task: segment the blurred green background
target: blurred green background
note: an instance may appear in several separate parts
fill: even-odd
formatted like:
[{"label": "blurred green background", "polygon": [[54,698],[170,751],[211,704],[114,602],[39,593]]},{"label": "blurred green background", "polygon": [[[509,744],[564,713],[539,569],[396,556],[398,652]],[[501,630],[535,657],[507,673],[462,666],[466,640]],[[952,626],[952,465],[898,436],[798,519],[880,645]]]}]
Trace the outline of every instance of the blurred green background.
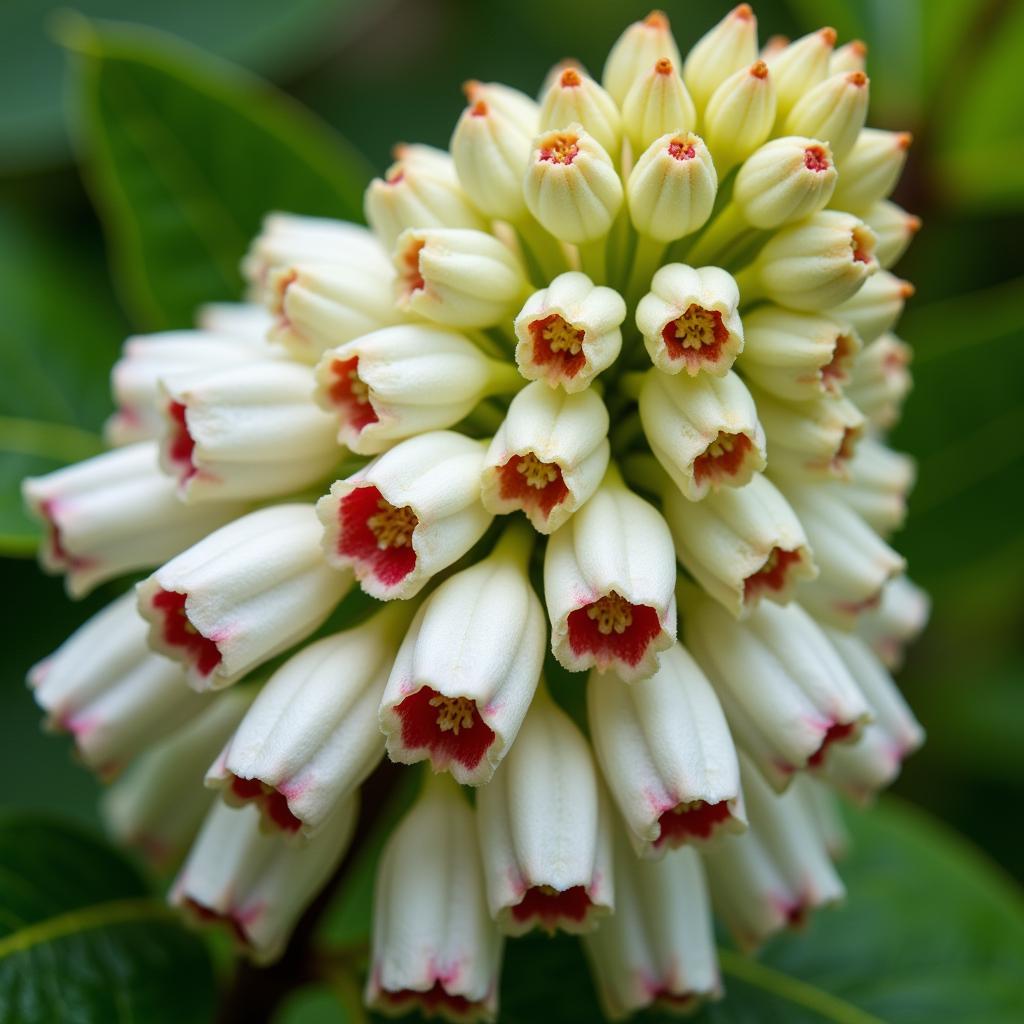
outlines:
[{"label": "blurred green background", "polygon": [[[930,735],[925,749],[912,759],[895,789],[967,834],[1014,875],[1024,871],[1017,829],[1024,756],[1024,247],[1024,120],[1021,116],[1020,64],[1024,59],[1024,3],[994,0],[762,0],[756,6],[762,33],[794,36],[825,23],[869,43],[873,125],[912,130],[916,141],[896,201],[924,219],[925,229],[896,271],[914,282],[918,292],[898,330],[915,348],[915,388],[893,442],[919,459],[920,474],[907,525],[897,539],[915,579],[934,595],[933,621],[899,678]],[[55,809],[94,822],[97,785],[72,760],[68,743],[40,735],[38,714],[24,686],[25,670],[110,597],[102,592],[75,606],[31,562],[32,529],[20,513],[17,479],[93,452],[108,407],[107,372],[128,332],[185,324],[190,295],[234,299],[240,284],[232,270],[182,280],[168,302],[149,301],[133,248],[130,211],[112,209],[110,184],[96,163],[83,173],[71,158],[77,145],[99,152],[94,110],[68,91],[68,56],[54,40],[54,3],[8,0],[0,8],[0,409],[0,528],[8,609],[0,698],[0,771],[8,804]],[[122,19],[164,29],[273,80],[330,125],[380,172],[396,139],[445,145],[463,103],[458,84],[469,77],[503,80],[534,94],[547,67],[564,56],[578,57],[595,73],[624,23],[646,13],[646,5],[518,0],[295,0],[287,5],[267,0],[87,0],[72,6],[90,18]],[[693,1],[666,5],[684,49],[731,4]],[[243,204],[270,169],[238,161],[238,229],[252,230],[257,214]],[[317,136],[324,156],[358,180],[363,165],[325,130]],[[110,75],[104,102],[130,107],[146,100]],[[316,190],[276,181],[272,193],[318,209]],[[88,29],[64,16],[61,38],[88,50]],[[199,154],[195,165],[176,169],[201,181],[210,169]],[[324,201],[343,214],[348,186]],[[141,140],[104,139],[102,146],[125,146]],[[147,263],[149,277],[172,272]]]}]

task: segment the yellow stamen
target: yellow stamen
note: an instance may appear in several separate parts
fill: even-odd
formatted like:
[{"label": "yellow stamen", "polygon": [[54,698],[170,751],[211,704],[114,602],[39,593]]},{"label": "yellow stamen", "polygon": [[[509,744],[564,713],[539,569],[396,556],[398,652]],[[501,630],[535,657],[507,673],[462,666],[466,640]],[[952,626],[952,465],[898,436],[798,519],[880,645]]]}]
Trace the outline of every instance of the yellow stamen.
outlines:
[{"label": "yellow stamen", "polygon": [[349,392],[352,398],[359,404],[367,404],[369,401],[369,386],[359,377],[357,369],[352,369],[347,374],[350,384]]},{"label": "yellow stamen", "polygon": [[713,458],[719,458],[733,450],[735,443],[734,435],[723,433],[719,433],[715,441],[709,445],[704,454]]},{"label": "yellow stamen", "polygon": [[604,635],[608,635],[612,633],[622,634],[632,623],[632,608],[629,602],[615,591],[611,592],[587,608],[587,617],[596,622],[599,632]]},{"label": "yellow stamen", "polygon": [[698,350],[702,347],[712,345],[716,340],[716,320],[713,313],[695,304],[691,304],[684,313],[674,321],[673,326],[677,342],[684,348]]},{"label": "yellow stamen", "polygon": [[376,503],[379,511],[366,521],[377,539],[378,547],[383,550],[392,547],[410,547],[413,533],[418,523],[416,515],[409,506],[396,507],[382,498]]},{"label": "yellow stamen", "polygon": [[567,352],[571,355],[578,355],[582,348],[582,340],[580,331],[559,316],[555,316],[544,328],[543,337],[549,344],[553,352]]},{"label": "yellow stamen", "polygon": [[556,480],[559,474],[558,466],[540,461],[533,452],[522,456],[516,467],[517,472],[525,476],[527,484],[531,487],[540,490]]},{"label": "yellow stamen", "polygon": [[463,697],[449,697],[438,694],[429,700],[430,706],[438,708],[437,725],[442,732],[451,731],[457,737],[461,728],[467,729],[473,726],[475,706],[471,700]]}]

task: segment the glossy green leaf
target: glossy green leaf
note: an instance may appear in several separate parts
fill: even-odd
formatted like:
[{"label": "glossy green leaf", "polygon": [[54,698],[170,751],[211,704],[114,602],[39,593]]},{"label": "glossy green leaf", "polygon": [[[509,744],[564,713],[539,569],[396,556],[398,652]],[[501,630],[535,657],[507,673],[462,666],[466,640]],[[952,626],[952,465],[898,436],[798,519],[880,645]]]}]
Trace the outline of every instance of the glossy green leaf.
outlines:
[{"label": "glossy green leaf", "polygon": [[0,1020],[14,1024],[111,1024],[116,1021],[143,1021],[147,1024],[200,1024],[213,1018],[214,984],[204,944],[184,927],[163,901],[149,892],[143,880],[127,862],[97,840],[70,827],[25,817],[10,817],[0,821]]},{"label": "glossy green leaf", "polygon": [[268,84],[169,37],[142,29],[90,23],[76,17],[64,21],[62,40],[76,54],[78,123],[87,180],[108,236],[116,282],[125,303],[137,322],[149,329],[188,325],[199,303],[239,297],[242,287],[238,265],[264,214],[273,209],[358,219],[368,170],[361,158],[325,125]]}]

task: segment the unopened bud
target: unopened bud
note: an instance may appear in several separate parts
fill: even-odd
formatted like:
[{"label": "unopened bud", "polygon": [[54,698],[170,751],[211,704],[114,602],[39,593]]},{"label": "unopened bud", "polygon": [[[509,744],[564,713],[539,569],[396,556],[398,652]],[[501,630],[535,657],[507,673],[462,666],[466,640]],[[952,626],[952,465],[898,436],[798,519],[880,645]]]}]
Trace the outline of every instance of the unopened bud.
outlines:
[{"label": "unopened bud", "polygon": [[813,139],[792,136],[773,140],[760,147],[742,164],[735,181],[733,199],[745,220],[754,227],[764,230],[777,228],[812,215],[828,205],[837,181],[837,174],[828,145]]},{"label": "unopened bud", "polygon": [[912,386],[912,379],[909,368],[913,353],[909,345],[891,334],[884,334],[864,349],[856,361],[849,384],[844,391],[876,428],[883,430],[891,429],[898,422],[904,401]]},{"label": "unopened bud", "polygon": [[833,75],[841,73],[858,72],[865,72],[868,50],[867,44],[858,39],[854,39],[834,51],[829,62],[829,74]]},{"label": "unopened bud", "polygon": [[849,325],[857,331],[866,346],[893,327],[901,316],[907,300],[914,294],[914,286],[908,281],[899,278],[887,271],[880,271],[872,277],[849,299],[829,310],[829,315],[839,321]]},{"label": "unopened bud", "polygon": [[642,21],[637,21],[628,26],[610,50],[603,72],[602,78],[604,87],[619,106],[623,105],[627,95],[637,78],[662,58],[669,59],[677,68],[681,62],[680,54],[672,34],[668,19],[662,11],[653,11]]},{"label": "unopened bud", "polygon": [[689,51],[683,70],[683,77],[698,110],[704,110],[713,93],[729,76],[757,60],[757,21],[749,4],[743,3],[736,7],[702,37]]},{"label": "unopened bud", "polygon": [[903,170],[912,138],[909,132],[895,132],[863,127],[849,152],[843,157],[839,169],[839,178],[831,203],[833,207],[862,215],[875,203],[888,197],[895,187]]},{"label": "unopened bud", "polygon": [[876,607],[867,610],[857,622],[858,634],[864,638],[887,667],[894,670],[902,666],[905,647],[916,639],[928,623],[931,607],[930,595],[905,575],[899,575],[890,580],[883,586],[881,598]]},{"label": "unopened bud", "polygon": [[849,480],[835,486],[837,494],[882,536],[887,536],[903,525],[907,511],[907,496],[915,480],[916,470],[914,460],[909,456],[893,450],[871,437],[861,439],[853,458],[848,462]]},{"label": "unopened bud", "polygon": [[783,126],[785,134],[803,135],[823,140],[830,144],[834,158],[840,164],[853,147],[864,124],[867,112],[869,96],[869,82],[863,72],[834,74],[803,95],[788,114]]},{"label": "unopened bud", "polygon": [[634,155],[643,151],[656,139],[667,133],[685,133],[695,129],[697,117],[693,102],[673,63],[668,58],[661,58],[634,81],[623,103],[622,111],[624,131],[631,144]]},{"label": "unopened bud", "polygon": [[921,227],[921,218],[907,212],[897,205],[887,200],[882,200],[871,206],[863,215],[863,219],[876,234],[876,257],[882,269],[889,269],[898,262]]},{"label": "unopened bud", "polygon": [[566,66],[554,75],[543,96],[541,103],[539,125],[539,131],[555,130],[577,122],[612,156],[618,154],[622,138],[622,121],[618,107],[610,95],[581,68]]},{"label": "unopened bud", "polygon": [[797,39],[767,60],[775,81],[778,104],[778,117],[783,120],[802,95],[823,81],[830,73],[829,65],[837,34],[833,28],[823,28]]},{"label": "unopened bud", "polygon": [[712,95],[704,112],[702,123],[704,137],[713,155],[718,173],[722,177],[733,167],[743,161],[769,137],[776,115],[776,101],[773,77],[764,61],[757,61],[748,68],[742,68],[724,81]]}]

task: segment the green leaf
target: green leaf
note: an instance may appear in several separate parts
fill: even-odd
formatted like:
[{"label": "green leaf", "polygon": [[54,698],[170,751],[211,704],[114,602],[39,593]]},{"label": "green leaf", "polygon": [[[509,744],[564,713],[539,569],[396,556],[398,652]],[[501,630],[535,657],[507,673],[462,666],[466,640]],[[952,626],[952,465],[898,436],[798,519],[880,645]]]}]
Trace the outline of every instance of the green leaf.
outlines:
[{"label": "green leaf", "polygon": [[136,28],[91,23],[69,15],[63,23],[62,40],[77,56],[76,93],[87,180],[107,233],[118,288],[132,316],[149,330],[187,325],[200,302],[237,298],[243,288],[238,265],[264,214],[273,209],[358,219],[368,170],[362,159],[325,125],[286,96],[247,73],[157,32]]},{"label": "green leaf", "polygon": [[72,828],[27,817],[7,817],[0,825],[0,1020],[14,1024],[109,1024],[114,1021],[144,1021],[148,1024],[200,1024],[213,1018],[214,980],[205,948],[198,938],[184,929],[171,909],[148,891],[145,882],[126,861],[95,839]]}]

